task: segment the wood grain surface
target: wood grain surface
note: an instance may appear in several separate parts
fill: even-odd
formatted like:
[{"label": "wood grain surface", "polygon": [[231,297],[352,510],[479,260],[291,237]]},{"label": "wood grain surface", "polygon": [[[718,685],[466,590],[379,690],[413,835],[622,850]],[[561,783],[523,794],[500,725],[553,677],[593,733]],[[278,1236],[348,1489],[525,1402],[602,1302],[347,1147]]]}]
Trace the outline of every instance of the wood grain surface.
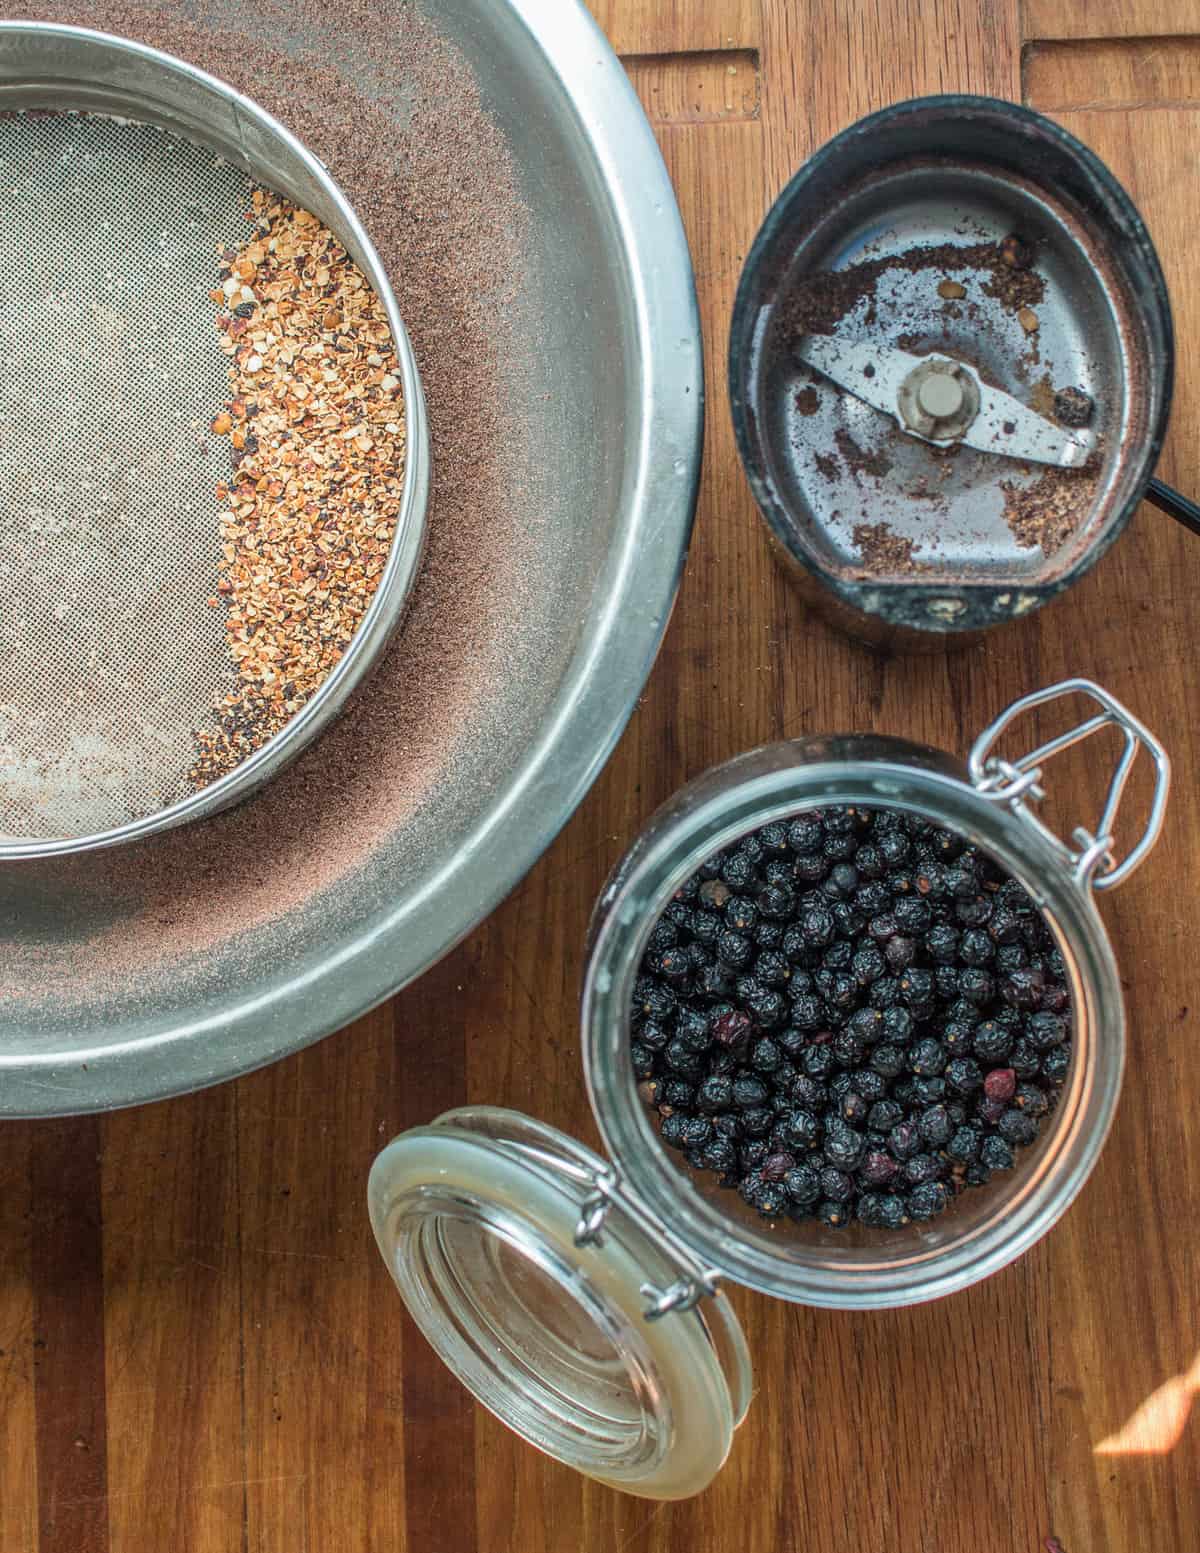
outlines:
[{"label": "wood grain surface", "polygon": [[1195,0],[1025,0],[1024,31],[1027,38],[1108,38],[1185,37],[1195,33],[1200,22]]},{"label": "wood grain surface", "polygon": [[[613,760],[556,844],[499,911],[423,981],[347,1031],[269,1070],[207,1093],[108,1118],[0,1129],[0,1553],[660,1553],[736,1547],[739,1553],[1044,1553],[1051,1537],[1068,1553],[1191,1553],[1200,1543],[1200,1326],[1200,1001],[1194,988],[1200,855],[1194,654],[1200,619],[1196,542],[1146,507],[1109,558],[1063,601],[970,652],[887,660],[839,637],[808,613],[772,561],[735,455],[723,381],[728,318],[739,269],[769,200],[811,148],[865,111],[905,95],[953,88],[1029,97],[1091,143],[1135,194],[1157,239],[1173,290],[1181,361],[1164,476],[1200,494],[1198,175],[1200,4],[1174,1],[980,0],[595,0],[657,127],[692,243],[708,349],[709,430],[698,527],[677,612],[647,691]],[[592,1486],[516,1442],[441,1369],[402,1312],[372,1245],[362,1198],[371,1157],[389,1136],[468,1099],[521,1107],[595,1143],[581,1081],[576,1011],[587,915],[608,869],[662,798],[714,761],[778,736],[850,727],[901,733],[957,750],[1014,694],[1074,671],[1099,679],[1171,740],[1176,791],[1164,841],[1146,869],[1105,903],[1130,1008],[1130,1061],[1118,1120],[1098,1170],[1062,1224],[1021,1262],[970,1292],[909,1312],[857,1315],[804,1309],[734,1292],[754,1356],[758,1392],[723,1475],[695,1501],[658,1507]],[[1082,817],[1100,800],[1104,773],[1092,762],[1071,793]]]}]

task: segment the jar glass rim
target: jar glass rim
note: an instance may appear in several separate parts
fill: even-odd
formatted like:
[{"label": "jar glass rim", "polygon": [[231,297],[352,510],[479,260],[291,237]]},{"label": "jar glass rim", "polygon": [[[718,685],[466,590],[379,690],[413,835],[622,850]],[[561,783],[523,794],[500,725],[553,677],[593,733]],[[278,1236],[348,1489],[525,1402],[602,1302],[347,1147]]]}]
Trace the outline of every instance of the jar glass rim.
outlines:
[{"label": "jar glass rim", "polygon": [[644,1279],[668,1280],[680,1272],[674,1252],[614,1190],[600,1233],[580,1235],[594,1185],[608,1175],[602,1160],[581,1144],[541,1121],[501,1107],[462,1107],[396,1137],[375,1157],[368,1187],[369,1212],[379,1250],[408,1309],[435,1350],[479,1401],[522,1437],[558,1460],[624,1492],[662,1499],[686,1497],[703,1489],[723,1464],[750,1397],[750,1366],[744,1336],[723,1294],[672,1312],[669,1320],[647,1321]]},{"label": "jar glass rim", "polygon": [[[692,1252],[732,1279],[773,1295],[817,1305],[866,1309],[915,1303],[962,1289],[1008,1264],[1045,1234],[1076,1196],[1096,1162],[1115,1110],[1124,1061],[1124,1011],[1112,948],[1088,890],[1077,883],[1049,842],[1008,808],[982,797],[953,757],[903,741],[866,735],[802,739],[760,748],[701,775],[659,810],[614,872],[593,919],[582,1006],[585,1069],[592,1106],[608,1152],[630,1187]],[[691,1172],[670,1157],[637,1090],[629,1054],[628,1020],[632,988],[646,939],[674,891],[714,852],[774,819],[830,803],[906,809],[968,836],[1022,883],[1046,916],[1063,952],[1073,989],[1073,1058],[1058,1109],[1016,1171],[972,1195],[971,1227],[957,1234],[934,1223],[849,1258],[836,1241],[826,1252],[803,1238],[744,1224],[699,1189]]]}]

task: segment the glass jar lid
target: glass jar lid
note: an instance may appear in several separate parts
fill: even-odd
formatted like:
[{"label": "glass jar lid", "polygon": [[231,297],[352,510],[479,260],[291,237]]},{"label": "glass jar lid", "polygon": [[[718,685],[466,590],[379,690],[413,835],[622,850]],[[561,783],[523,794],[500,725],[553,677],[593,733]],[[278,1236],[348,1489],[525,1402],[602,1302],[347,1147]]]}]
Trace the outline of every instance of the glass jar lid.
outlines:
[{"label": "glass jar lid", "polygon": [[713,1276],[668,1241],[601,1158],[557,1130],[510,1110],[472,1106],[447,1113],[430,1125],[400,1134],[379,1154],[370,1173],[369,1207],[376,1240],[400,1293],[425,1337],[474,1396],[526,1440],[587,1475],[627,1493],[662,1499],[684,1498],[703,1489],[722,1466],[749,1400],[752,1374],[743,1332]]}]

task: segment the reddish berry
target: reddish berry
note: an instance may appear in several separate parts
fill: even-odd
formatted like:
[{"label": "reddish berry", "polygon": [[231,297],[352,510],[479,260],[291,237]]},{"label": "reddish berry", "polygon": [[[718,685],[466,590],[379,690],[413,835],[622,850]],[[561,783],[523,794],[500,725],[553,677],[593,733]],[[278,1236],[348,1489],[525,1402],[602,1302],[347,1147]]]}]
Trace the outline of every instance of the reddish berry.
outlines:
[{"label": "reddish berry", "polygon": [[988,1100],[1003,1103],[1012,1098],[1016,1089],[1016,1072],[1010,1068],[997,1068],[988,1073],[984,1080],[984,1089]]},{"label": "reddish berry", "polygon": [[749,1038],[753,1027],[751,1017],[743,1011],[734,1009],[717,1019],[713,1027],[713,1036],[716,1041],[727,1048],[732,1048],[744,1045]]}]

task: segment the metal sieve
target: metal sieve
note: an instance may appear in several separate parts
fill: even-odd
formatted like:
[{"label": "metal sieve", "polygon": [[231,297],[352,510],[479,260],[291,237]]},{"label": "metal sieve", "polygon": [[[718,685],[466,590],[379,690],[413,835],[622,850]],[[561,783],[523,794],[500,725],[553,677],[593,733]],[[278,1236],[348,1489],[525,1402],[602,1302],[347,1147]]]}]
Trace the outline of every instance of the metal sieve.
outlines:
[{"label": "metal sieve", "polygon": [[[0,858],[30,858],[114,845],[214,813],[268,781],[334,718],[397,626],[420,559],[428,488],[427,428],[418,372],[387,276],[355,213],[320,162],[279,123],[243,95],[178,58],[111,36],[71,27],[0,21]],[[360,626],[330,675],[285,727],[232,771],[198,792],[188,787],[193,741],[229,684],[222,616],[208,605],[220,557],[218,482],[231,473],[227,445],[209,430],[229,392],[209,291],[216,283],[216,251],[245,237],[244,212],[252,183],[265,186],[309,210],[335,234],[375,291],[391,328],[403,391],[407,457],[401,509],[385,570]]]}]

